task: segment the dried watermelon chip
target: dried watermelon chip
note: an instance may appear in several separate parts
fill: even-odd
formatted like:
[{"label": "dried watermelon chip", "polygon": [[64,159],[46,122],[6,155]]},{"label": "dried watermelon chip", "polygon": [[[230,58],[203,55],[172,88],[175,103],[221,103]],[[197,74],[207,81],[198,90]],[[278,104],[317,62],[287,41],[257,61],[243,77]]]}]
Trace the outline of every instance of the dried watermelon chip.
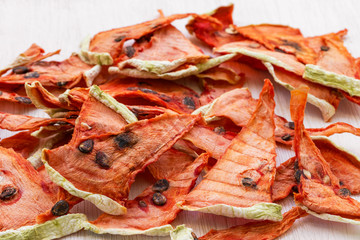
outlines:
[{"label": "dried watermelon chip", "polygon": [[15,61],[4,68],[0,70],[0,76],[7,72],[8,70],[13,69],[14,74],[15,73],[25,73],[29,71],[29,69],[25,66],[32,63],[43,60],[44,59],[54,55],[60,53],[60,50],[59,50],[45,54],[42,54],[45,52],[42,48],[35,44],[32,44],[27,50],[19,55],[15,60]]},{"label": "dried watermelon chip", "polygon": [[75,121],[74,119],[56,118],[44,118],[13,114],[0,112],[0,128],[2,129],[6,129],[11,131],[30,130],[34,130],[38,129],[43,126],[51,126],[62,125],[71,127],[75,125]]},{"label": "dried watermelon chip", "polygon": [[26,94],[22,86],[11,87],[7,87],[3,86],[5,87],[0,87],[0,101],[5,101],[9,102],[18,103],[26,105],[32,105],[32,102],[30,98],[26,96]]},{"label": "dried watermelon chip", "polygon": [[[146,166],[155,161],[192,127],[199,120],[200,116],[184,115],[174,115],[164,114],[158,117],[147,120],[140,121],[127,125],[119,132],[86,139],[87,140],[72,140],[70,144],[64,146],[53,150],[45,150],[43,160],[52,180],[74,195],[83,198],[92,202],[98,207],[109,214],[118,215],[126,213],[126,208],[122,206],[127,198],[129,193],[129,189],[137,173],[143,170]],[[64,154],[69,157],[64,159]]]},{"label": "dried watermelon chip", "polygon": [[26,83],[32,83],[38,81],[44,86],[49,86],[67,88],[71,88],[80,83],[84,78],[83,74],[93,67],[83,62],[78,56],[72,55],[67,59],[61,62],[53,61],[48,62],[42,61],[37,61],[25,66],[30,70],[25,73],[12,73],[8,75],[0,77],[0,84],[11,84],[22,85]]},{"label": "dried watermelon chip", "polygon": [[272,76],[275,81],[289,90],[293,90],[300,87],[301,85],[305,85],[309,87],[308,102],[315,106],[320,110],[325,121],[329,121],[334,114],[339,104],[340,100],[340,94],[334,89],[317,84],[303,79],[302,77],[290,72],[281,69],[266,62],[264,64],[268,69]]},{"label": "dried watermelon chip", "polygon": [[207,44],[211,47],[216,47],[231,42],[240,41],[244,39],[241,35],[236,32],[232,26],[233,22],[232,15],[234,5],[230,4],[232,5],[220,7],[211,12],[207,14],[193,16],[192,18],[186,26],[187,30],[191,33],[195,34],[197,38],[201,40]]},{"label": "dried watermelon chip", "polygon": [[278,221],[282,220],[281,211],[281,206],[273,203],[271,197],[271,189],[275,176],[276,166],[275,159],[276,155],[275,148],[275,135],[274,110],[275,104],[273,99],[274,95],[273,88],[269,80],[266,80],[255,110],[247,125],[243,127],[239,134],[234,138],[225,153],[211,169],[200,183],[186,198],[185,201],[179,202],[179,206],[185,210],[205,212],[232,217],[237,217]]},{"label": "dried watermelon chip", "polygon": [[36,217],[40,214],[52,208],[57,200],[57,191],[47,185],[42,176],[32,167],[30,163],[19,154],[10,149],[6,149],[0,146],[1,164],[1,170],[0,172],[2,181],[1,182],[0,210],[2,217],[0,221],[1,231],[18,228],[24,226],[34,225],[36,222]]},{"label": "dried watermelon chip", "polygon": [[299,207],[294,207],[283,215],[283,220],[279,222],[264,221],[258,222],[248,223],[244,225],[236,226],[228,229],[220,230],[212,230],[202,237],[198,238],[200,240],[222,240],[245,239],[265,239],[269,240],[276,239],[290,229],[296,220],[302,217],[307,216],[307,213]]},{"label": "dried watermelon chip", "polygon": [[156,166],[148,165],[157,168],[157,172],[164,172],[171,167],[173,168],[168,172],[160,175],[161,179],[157,179],[155,184],[147,188],[138,196],[133,200],[126,202],[127,211],[127,215],[116,216],[104,214],[94,221],[90,222],[89,229],[94,232],[103,234],[106,233],[124,235],[144,234],[153,236],[157,235],[161,236],[168,235],[173,226],[169,225],[181,210],[175,205],[178,201],[183,200],[195,184],[195,182],[200,173],[205,166],[209,155],[205,154],[200,155],[196,160],[188,161],[188,156],[185,156],[185,165],[182,158],[184,155],[172,156],[168,159],[168,154],[156,161]]},{"label": "dried watermelon chip", "polygon": [[[249,90],[245,88],[239,88],[225,93],[216,99],[211,103],[207,105],[203,106],[195,111],[194,113],[198,113],[201,112],[207,122],[210,122],[225,117],[231,119],[237,126],[244,127],[248,122],[255,110],[257,105],[257,100],[253,99]],[[293,129],[287,126],[287,121],[283,118],[279,116],[275,115],[275,135],[276,141],[286,144],[291,144],[294,133],[293,134]]]},{"label": "dried watermelon chip", "polygon": [[22,155],[24,159],[25,158],[28,158],[33,151],[37,148],[40,142],[40,139],[32,136],[32,132],[30,131],[25,131],[16,134],[10,137],[2,139],[0,142],[0,146],[4,148],[11,148],[16,152]]},{"label": "dried watermelon chip", "polygon": [[297,184],[295,178],[295,173],[297,169],[295,169],[294,164],[295,166],[296,157],[293,157],[288,160],[281,164],[281,165],[277,167],[276,174],[273,186],[272,187],[272,199],[273,201],[277,201],[285,198],[293,191],[295,186],[297,186]]},{"label": "dried watermelon chip", "polygon": [[349,190],[341,187],[339,179],[331,170],[329,163],[325,160],[320,151],[311,139],[310,135],[304,128],[303,121],[308,89],[301,89],[292,91],[291,102],[290,107],[292,118],[295,124],[295,129],[294,148],[298,162],[298,178],[299,182],[298,189],[299,193],[294,194],[297,204],[314,216],[334,221],[345,222],[355,224],[360,224],[360,203],[353,199],[348,194]]},{"label": "dried watermelon chip", "polygon": [[89,46],[87,50],[81,52],[82,58],[85,58],[93,64],[102,64],[102,62],[98,62],[98,57],[96,57],[96,53],[100,53],[103,54],[107,53],[109,54],[108,58],[106,62],[110,64],[117,58],[122,54],[125,41],[133,39],[139,39],[142,37],[152,33],[157,30],[169,25],[173,20],[185,18],[193,14],[176,14],[166,17],[161,16],[159,18],[142,23],[131,26],[120,28],[110,30],[98,33],[90,40]]}]

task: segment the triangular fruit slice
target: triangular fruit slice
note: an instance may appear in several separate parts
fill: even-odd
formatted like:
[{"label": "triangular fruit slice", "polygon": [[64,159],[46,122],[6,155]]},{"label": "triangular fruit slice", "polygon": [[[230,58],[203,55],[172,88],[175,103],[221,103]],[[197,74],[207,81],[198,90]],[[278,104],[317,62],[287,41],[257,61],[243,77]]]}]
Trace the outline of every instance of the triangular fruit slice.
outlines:
[{"label": "triangular fruit slice", "polygon": [[169,165],[173,167],[166,178],[158,179],[155,184],[147,188],[137,197],[133,200],[127,202],[126,204],[128,211],[126,215],[119,216],[115,216],[107,214],[103,214],[89,225],[89,230],[101,234],[106,233],[124,235],[142,234],[149,235],[168,235],[173,226],[169,225],[181,210],[176,206],[176,202],[183,200],[195,184],[197,178],[206,164],[209,156],[207,153],[200,155],[195,161],[186,161],[186,165],[183,164],[181,157],[162,158],[155,164],[159,171],[163,171],[168,169]]},{"label": "triangular fruit slice", "polygon": [[199,116],[187,115],[176,115],[164,114],[158,117],[147,120],[140,121],[127,125],[120,132],[107,134],[97,137],[93,136],[87,139],[80,139],[62,147],[52,150],[44,150],[43,155],[43,160],[48,171],[53,181],[74,195],[92,202],[98,207],[109,214],[118,215],[126,213],[126,209],[123,205],[128,196],[130,187],[134,180],[137,173],[143,170],[146,166],[155,161],[192,127],[200,118]]},{"label": "triangular fruit slice", "polygon": [[298,162],[298,168],[295,173],[295,178],[298,183],[298,189],[299,193],[294,194],[296,203],[309,213],[317,217],[329,220],[356,224],[360,224],[360,203],[350,197],[350,191],[346,188],[342,187],[339,180],[330,169],[330,165],[326,161],[319,150],[311,139],[310,135],[304,128],[303,121],[307,95],[307,89],[299,89],[291,92],[291,102],[290,107],[292,118],[295,124],[295,131],[294,148]]},{"label": "triangular fruit slice", "polygon": [[232,217],[239,217],[260,220],[258,219],[279,221],[282,219],[281,210],[281,206],[273,203],[271,198],[272,192],[271,188],[275,177],[276,165],[275,159],[276,155],[274,112],[275,105],[273,87],[268,79],[266,80],[255,111],[247,124],[233,140],[223,156],[205,176],[198,186],[186,197],[185,201],[179,203],[180,207],[185,210],[205,212]]},{"label": "triangular fruit slice", "polygon": [[[71,214],[64,216],[68,211],[71,206],[67,201],[63,200],[58,201],[61,194],[61,190],[46,179],[44,175],[33,168],[30,163],[19,154],[10,149],[0,148],[0,176],[1,180],[0,189],[0,212],[1,216],[0,223],[0,239],[21,239],[25,236],[32,239],[43,239],[53,237],[59,237],[67,235],[80,230],[83,227],[77,223],[82,222],[87,218],[83,214]],[[44,224],[45,226],[53,225],[50,231],[43,229]],[[39,224],[46,220],[51,219],[58,216],[62,217]],[[48,213],[46,219],[41,215]],[[69,224],[71,221],[71,228]]]}]

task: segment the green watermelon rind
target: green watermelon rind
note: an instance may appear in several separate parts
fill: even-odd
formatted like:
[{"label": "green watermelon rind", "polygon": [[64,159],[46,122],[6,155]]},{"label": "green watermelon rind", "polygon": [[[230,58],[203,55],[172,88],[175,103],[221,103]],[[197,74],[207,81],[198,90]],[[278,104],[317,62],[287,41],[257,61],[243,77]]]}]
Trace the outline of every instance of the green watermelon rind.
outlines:
[{"label": "green watermelon rind", "polygon": [[84,225],[87,221],[86,215],[82,214],[69,214],[46,222],[45,223],[28,226],[21,227],[17,229],[13,230],[8,230],[0,233],[0,239],[5,240],[29,240],[27,239],[36,240],[47,240],[54,239],[69,235],[73,233],[77,232],[83,229]]},{"label": "green watermelon rind", "polygon": [[109,53],[105,52],[93,52],[89,50],[91,38],[92,37],[88,36],[81,42],[80,47],[80,51],[78,55],[82,61],[88,64],[93,65],[112,65],[113,63],[113,59]]}]

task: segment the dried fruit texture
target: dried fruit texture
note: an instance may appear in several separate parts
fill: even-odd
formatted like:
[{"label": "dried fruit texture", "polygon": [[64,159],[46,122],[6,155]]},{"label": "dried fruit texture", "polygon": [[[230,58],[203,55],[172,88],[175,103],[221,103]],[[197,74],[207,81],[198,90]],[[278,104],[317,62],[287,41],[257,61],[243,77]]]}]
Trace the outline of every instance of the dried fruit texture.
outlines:
[{"label": "dried fruit texture", "polygon": [[316,106],[320,110],[325,121],[329,121],[332,116],[334,115],[337,108],[339,104],[341,95],[334,89],[315,83],[308,81],[304,79],[300,76],[280,68],[275,66],[271,67],[267,63],[264,65],[268,66],[269,71],[271,72],[276,82],[282,85],[289,90],[293,90],[303,85],[309,87],[309,96],[308,100],[312,105]]},{"label": "dried fruit texture", "polygon": [[336,122],[338,123],[330,124],[329,126],[322,128],[308,128],[307,130],[311,136],[330,136],[334,134],[345,133],[351,133],[357,136],[360,136],[360,129],[353,126],[349,124],[342,122]]},{"label": "dried fruit texture", "polygon": [[32,101],[27,97],[25,92],[22,86],[19,86],[15,88],[11,87],[12,88],[5,87],[0,87],[0,101],[4,101],[16,103],[19,103],[27,105],[31,105],[32,103]]},{"label": "dried fruit texture", "polygon": [[13,84],[22,85],[26,83],[30,83],[38,81],[44,86],[62,87],[67,88],[71,88],[79,84],[84,77],[83,74],[86,71],[91,69],[91,66],[83,62],[78,56],[72,55],[67,59],[61,62],[53,61],[48,62],[40,61],[34,62],[26,67],[30,69],[27,73],[17,74],[12,74],[5,76],[0,77],[0,84]]},{"label": "dried fruit texture", "polygon": [[236,207],[251,207],[258,203],[268,202],[272,202],[271,195],[271,189],[275,176],[276,166],[275,159],[276,155],[275,150],[275,135],[274,110],[275,104],[273,99],[274,95],[273,88],[269,80],[265,80],[265,83],[255,110],[247,125],[243,127],[241,131],[232,141],[225,153],[212,169],[208,172],[200,183],[186,198],[182,205],[188,208],[197,209],[211,206],[219,204],[224,204]]},{"label": "dried fruit texture", "polygon": [[216,47],[231,42],[240,41],[245,39],[235,31],[232,27],[233,22],[232,15],[234,5],[230,5],[228,6],[220,7],[215,10],[209,14],[199,15],[195,15],[189,22],[186,26],[187,30],[191,33],[195,34],[197,38],[201,40],[207,44],[211,47]]},{"label": "dried fruit texture", "polygon": [[159,160],[151,164],[147,167],[151,174],[156,180],[165,179],[170,179],[175,175],[181,173],[183,173],[190,164],[194,162],[194,158],[191,156],[185,153],[180,151],[173,148],[170,149],[160,156]]},{"label": "dried fruit texture", "polygon": [[[64,146],[53,150],[44,150],[44,156],[49,165],[53,168],[78,189],[92,193],[102,194],[121,204],[127,199],[130,187],[134,180],[137,173],[143,170],[146,166],[155,161],[192,127],[199,120],[199,116],[185,115],[174,115],[164,114],[160,116],[149,120],[143,120],[128,125],[116,134],[110,134],[95,138],[86,140],[72,140],[70,144]],[[64,159],[65,154],[68,157]]]},{"label": "dried fruit texture", "polygon": [[104,134],[113,133],[121,131],[123,127],[127,124],[126,120],[122,117],[122,115],[100,102],[96,98],[89,96],[85,101],[82,106],[81,110],[77,119],[77,123],[75,127],[72,139],[72,142],[78,142],[82,139],[88,138],[92,136],[99,136]]},{"label": "dried fruit texture", "polygon": [[142,37],[152,33],[157,30],[169,25],[173,20],[185,18],[192,14],[176,14],[166,17],[160,17],[156,19],[139,24],[131,26],[120,28],[110,30],[98,33],[92,38],[90,43],[89,50],[93,52],[105,53],[109,53],[114,60],[120,56],[123,52],[123,46],[125,41],[133,39],[139,39]]},{"label": "dried fruit texture", "polygon": [[41,139],[31,136],[32,131],[25,131],[16,134],[12,136],[1,140],[0,142],[0,146],[4,148],[11,148],[16,152],[22,155],[24,159],[25,158],[28,158],[31,153],[38,147],[40,140]]},{"label": "dried fruit texture", "polygon": [[[235,89],[231,91],[225,93],[215,100],[213,102],[208,109],[204,115],[205,119],[210,119],[214,117],[225,117],[231,119],[237,126],[244,127],[248,122],[255,110],[257,105],[257,100],[252,98],[251,94],[249,90],[245,88]],[[292,139],[294,134],[292,129],[286,126],[287,121],[283,118],[279,116],[275,115],[275,135],[276,141],[280,142],[284,144],[292,144]]]},{"label": "dried fruit texture", "polygon": [[162,107],[141,105],[137,106],[129,106],[131,105],[127,106],[131,112],[133,112],[136,117],[140,120],[153,118],[159,115],[166,113],[175,113],[175,112],[169,109],[165,108]]},{"label": "dried fruit texture", "polygon": [[155,80],[149,80],[143,79],[139,80],[131,79],[119,79],[100,86],[101,89],[109,94],[121,103],[129,105],[158,105],[180,113],[190,113],[200,106],[199,97],[193,90],[175,83],[169,81]]},{"label": "dried fruit texture", "polygon": [[0,128],[2,129],[6,129],[11,131],[30,130],[34,130],[38,129],[43,126],[62,125],[69,125],[69,128],[70,127],[74,126],[76,120],[72,119],[58,118],[59,119],[53,118],[42,118],[22,115],[18,115],[14,114],[0,112]]},{"label": "dried fruit texture", "polygon": [[[176,206],[176,202],[183,200],[193,187],[197,178],[207,162],[208,154],[203,154],[193,161],[188,161],[188,156],[182,155],[178,155],[178,157],[172,156],[168,158],[162,156],[155,164],[156,164],[157,171],[162,172],[169,170],[169,163],[173,168],[166,175],[166,179],[169,184],[169,188],[161,193],[166,199],[166,203],[161,206],[156,205],[153,200],[154,191],[152,186],[150,186],[143,191],[140,195],[133,200],[128,201],[126,205],[128,211],[126,215],[119,216],[115,216],[104,214],[91,223],[105,233],[106,233],[106,229],[112,229],[111,232],[115,229],[129,229],[144,230],[165,225],[172,222],[181,210]],[[164,177],[162,174],[158,177]],[[182,161],[185,160],[186,164]]]},{"label": "dried fruit texture", "polygon": [[273,201],[277,201],[283,199],[289,195],[292,192],[292,188],[297,185],[296,181],[295,180],[295,170],[294,165],[297,157],[293,157],[288,160],[280,165],[281,166],[277,167],[275,179],[272,189],[272,197]]},{"label": "dried fruit texture", "polygon": [[223,230],[212,230],[205,235],[199,238],[199,240],[232,240],[236,239],[249,240],[255,239],[270,240],[274,239],[280,236],[290,229],[296,220],[302,217],[307,216],[307,213],[299,207],[294,207],[283,215],[283,220],[280,222],[263,221],[259,222],[248,223],[244,225],[238,226]]},{"label": "dried fruit texture", "polygon": [[[0,76],[7,72],[9,70],[13,68],[15,68],[15,71],[22,72],[26,71],[25,67],[20,67],[20,66],[28,65],[35,62],[40,61],[56,54],[59,54],[60,50],[59,50],[45,54],[43,53],[45,52],[42,48],[35,44],[32,44],[26,51],[22,53],[16,58],[14,62],[10,64],[6,67],[5,68],[0,70]],[[16,70],[16,66],[21,68],[17,68]]]},{"label": "dried fruit texture", "polygon": [[231,139],[228,139],[223,136],[225,135],[215,133],[214,131],[207,127],[201,125],[197,125],[184,135],[183,139],[184,139],[191,142],[192,143],[197,147],[204,150],[209,153],[210,153],[211,157],[212,157],[218,160],[223,156],[226,150],[229,146],[231,142]]},{"label": "dried fruit texture", "polygon": [[[290,105],[291,115],[295,125],[295,135],[293,148],[294,148],[298,161],[299,171],[303,171],[300,177],[300,183],[298,186],[299,193],[294,194],[296,202],[304,206],[316,214],[327,214],[336,215],[346,219],[350,219],[358,221],[360,218],[360,203],[353,199],[347,194],[343,194],[344,190],[341,186],[339,180],[330,169],[330,165],[326,161],[319,150],[311,139],[310,136],[304,128],[303,121],[307,95],[307,89],[300,89],[291,92],[291,101]],[[335,222],[340,219],[334,218]]]},{"label": "dried fruit texture", "polygon": [[[139,41],[134,43],[132,47],[136,52],[132,54],[128,53],[127,55],[129,59],[135,59],[149,61],[170,61],[170,62],[182,59],[184,60],[182,64],[186,63],[190,63],[195,64],[204,61],[210,57],[205,55],[200,48],[190,42],[181,32],[171,25],[169,25],[155,31],[148,42],[146,39],[142,39]],[[121,64],[122,68],[127,66],[127,64]]]},{"label": "dried fruit texture", "polygon": [[0,231],[4,231],[10,229],[16,229],[23,226],[32,225],[36,223],[36,217],[40,214],[52,208],[57,199],[57,191],[53,192],[51,187],[48,186],[40,174],[32,167],[30,163],[19,154],[10,149],[7,149],[0,147],[1,162],[0,160],[1,169],[0,173],[2,179],[0,187],[1,192],[0,201],[0,211],[1,215],[0,226]]},{"label": "dried fruit texture", "polygon": [[292,28],[288,26],[279,25],[263,24],[258,25],[252,25],[239,27],[235,27],[236,31],[241,35],[248,39],[253,40],[261,44],[267,48],[273,51],[279,50],[286,53],[295,55],[297,59],[301,62],[305,64],[312,64],[317,60],[317,55],[313,49],[308,46],[308,40],[304,38],[299,29]]},{"label": "dried fruit texture", "polygon": [[349,190],[350,190],[351,194],[360,194],[360,163],[358,159],[353,155],[337,147],[330,141],[326,138],[317,138],[313,140],[316,146],[321,152],[321,153],[324,158],[329,163],[331,170],[339,179],[344,186]]}]

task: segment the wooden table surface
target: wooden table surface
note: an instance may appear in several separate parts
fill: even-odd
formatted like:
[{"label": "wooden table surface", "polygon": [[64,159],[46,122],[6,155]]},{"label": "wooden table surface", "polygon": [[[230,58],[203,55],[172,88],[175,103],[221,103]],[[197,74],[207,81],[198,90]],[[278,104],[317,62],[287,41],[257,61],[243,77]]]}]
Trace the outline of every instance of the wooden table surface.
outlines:
[{"label": "wooden table surface", "polygon": [[[192,12],[199,13],[208,12],[222,5],[227,5],[231,1],[210,0],[194,1],[196,0],[167,1],[123,0],[81,1],[62,0],[51,1],[45,0],[0,0],[0,65],[3,66],[10,62],[21,52],[27,48],[33,43],[37,43],[47,51],[62,50],[61,55],[52,59],[60,60],[79,50],[79,42],[88,35],[113,28],[135,24],[158,17],[157,9],[162,9],[167,14]],[[356,57],[360,56],[360,22],[359,17],[360,1],[300,0],[269,1],[265,0],[235,1],[235,10],[233,16],[235,24],[240,25],[267,23],[282,24],[300,28],[305,36],[319,35],[347,28],[349,32],[346,41],[346,45],[352,54]],[[360,226],[331,222],[309,216],[296,222],[289,232],[282,236],[281,239],[332,239],[360,239]],[[242,223],[244,220],[234,219],[205,214],[181,212],[173,224],[175,225],[184,223],[193,228],[197,235],[201,236],[212,228],[221,229]],[[344,121],[360,128],[360,107],[347,101],[343,100],[331,122]],[[275,83],[276,113],[290,119],[289,106],[290,95],[288,91]],[[138,236],[126,237],[106,235],[97,235],[83,231],[64,238],[68,240],[81,239],[127,239],[131,240],[160,239],[170,239],[164,238]],[[338,144],[350,150],[360,157],[359,139],[347,133],[331,137]],[[0,102],[0,111],[37,116],[46,116],[42,111],[12,104]],[[305,127],[317,127],[329,125],[322,120],[319,110],[309,104],[306,110]],[[82,203],[73,210],[83,212],[93,219],[101,213],[89,203]],[[295,154],[291,150],[279,147],[277,160],[279,164]],[[257,99],[263,82],[255,81],[245,84]],[[294,204],[292,199],[289,197],[281,202],[284,211],[288,210]],[[131,195],[136,196],[143,188],[144,183],[137,183],[132,189]],[[189,36],[184,27],[188,20],[181,20],[173,24]],[[0,137],[3,138],[14,134],[4,130],[0,130]]]}]

